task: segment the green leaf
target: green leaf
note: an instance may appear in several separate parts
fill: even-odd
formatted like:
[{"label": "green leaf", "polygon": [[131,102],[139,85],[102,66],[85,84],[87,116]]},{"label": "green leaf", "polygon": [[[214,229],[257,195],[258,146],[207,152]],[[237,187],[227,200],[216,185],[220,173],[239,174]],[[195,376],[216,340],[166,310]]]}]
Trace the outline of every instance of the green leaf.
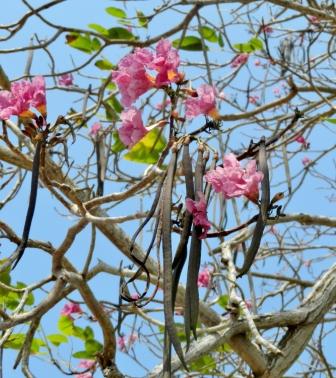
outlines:
[{"label": "green leaf", "polygon": [[111,147],[111,151],[116,154],[126,149],[126,147],[122,142],[119,137],[119,135],[118,131],[113,131],[113,136],[114,142],[112,146]]},{"label": "green leaf", "polygon": [[[183,50],[192,51],[202,51],[203,49],[202,42],[200,38],[193,36],[187,36],[183,38],[182,42],[179,42],[182,40],[178,39],[174,40],[172,44],[175,48],[179,48]],[[208,50],[208,46],[205,46],[206,50]]]},{"label": "green leaf", "polygon": [[73,321],[70,317],[62,315],[61,315],[58,321],[57,327],[60,332],[64,334],[69,336],[73,335],[73,330],[74,326]]},{"label": "green leaf", "polygon": [[328,121],[329,123],[336,124],[336,118],[327,118],[323,121]]},{"label": "green leaf", "polygon": [[67,44],[70,46],[79,50],[86,53],[91,53],[91,40],[89,36],[87,35],[82,35],[74,33],[67,35],[66,36]]},{"label": "green leaf", "polygon": [[112,96],[108,102],[114,109],[117,113],[121,113],[122,112],[124,108],[123,107],[116,97],[114,96]]},{"label": "green leaf", "polygon": [[87,340],[85,343],[85,350],[93,355],[97,354],[99,352],[103,349],[103,345],[99,342],[95,340]]},{"label": "green leaf", "polygon": [[146,28],[148,27],[149,20],[150,19],[146,17],[142,11],[138,11],[137,9],[136,14],[137,14],[138,22],[139,26]]},{"label": "green leaf", "polygon": [[101,45],[101,41],[100,43],[99,39],[95,38],[93,38],[91,42],[91,49],[92,51],[96,51],[100,49]]},{"label": "green leaf", "polygon": [[87,326],[84,330],[83,335],[85,338],[85,340],[90,340],[94,339],[94,333],[91,327]]},{"label": "green leaf", "polygon": [[207,26],[202,26],[199,28],[199,32],[202,37],[210,42],[217,43],[218,41],[218,39],[215,30]]},{"label": "green leaf", "polygon": [[[0,273],[0,281],[5,284],[9,286],[10,286],[11,282],[10,272],[11,270],[9,266],[6,270]],[[5,296],[8,294],[8,290],[3,288],[0,288],[0,297]],[[0,266],[4,264],[7,260],[8,259],[4,259],[0,260]],[[6,299],[5,297],[4,299]]]},{"label": "green leaf", "polygon": [[22,346],[24,342],[26,335],[22,333],[17,333],[19,334],[14,334],[10,335],[10,336],[4,344],[4,348],[13,349],[21,349]]},{"label": "green leaf", "polygon": [[120,39],[131,40],[135,39],[135,36],[128,30],[124,28],[120,27],[114,27],[109,29],[108,30],[108,35],[110,39]]},{"label": "green leaf", "polygon": [[225,295],[221,295],[218,300],[218,304],[224,309],[226,309],[228,304],[229,298],[229,297],[226,293]]},{"label": "green leaf", "polygon": [[116,7],[109,7],[104,10],[110,15],[117,18],[126,18],[127,16],[124,10],[121,9]]},{"label": "green leaf", "polygon": [[74,321],[69,317],[67,316],[61,315],[58,321],[58,330],[65,335],[70,336],[72,336],[85,340],[84,332],[83,328],[74,325]]},{"label": "green leaf", "polygon": [[68,338],[64,335],[60,334],[51,334],[47,336],[47,338],[53,345],[58,346],[63,343],[67,343],[68,342]]},{"label": "green leaf", "polygon": [[102,70],[112,70],[116,68],[116,66],[111,63],[111,62],[106,59],[102,59],[104,60],[97,60],[94,64],[96,67]]},{"label": "green leaf", "polygon": [[223,35],[219,33],[218,38],[218,44],[222,49],[224,46],[224,41],[222,36]]},{"label": "green leaf", "polygon": [[18,293],[13,292],[9,292],[4,299],[5,304],[8,309],[13,310],[17,307],[20,301],[20,294]]},{"label": "green leaf", "polygon": [[212,356],[208,354],[203,356],[202,356],[195,361],[189,364],[191,372],[192,371],[196,371],[205,374],[211,374],[216,368],[216,362]]},{"label": "green leaf", "polygon": [[32,340],[31,347],[31,351],[34,355],[35,354],[39,353],[40,347],[45,347],[46,345],[44,341],[41,339],[35,338]]},{"label": "green leaf", "polygon": [[241,53],[250,53],[264,49],[263,48],[263,41],[260,39],[256,37],[254,37],[247,42],[245,43],[239,43],[232,46]]},{"label": "green leaf", "polygon": [[232,351],[232,349],[229,344],[225,343],[221,345],[216,349],[217,352],[222,353],[231,353]]},{"label": "green leaf", "polygon": [[91,353],[90,353],[86,351],[78,351],[80,352],[76,352],[71,355],[75,358],[82,359],[90,359],[94,360],[96,356]]},{"label": "green leaf", "polygon": [[150,131],[124,155],[124,159],[131,161],[148,164],[152,164],[156,163],[161,153],[166,145],[166,141],[162,134],[162,130],[158,128],[154,128],[154,129]]},{"label": "green leaf", "polygon": [[93,24],[89,24],[88,27],[93,30],[105,36],[108,36],[108,30],[104,27],[102,25],[91,23]]}]

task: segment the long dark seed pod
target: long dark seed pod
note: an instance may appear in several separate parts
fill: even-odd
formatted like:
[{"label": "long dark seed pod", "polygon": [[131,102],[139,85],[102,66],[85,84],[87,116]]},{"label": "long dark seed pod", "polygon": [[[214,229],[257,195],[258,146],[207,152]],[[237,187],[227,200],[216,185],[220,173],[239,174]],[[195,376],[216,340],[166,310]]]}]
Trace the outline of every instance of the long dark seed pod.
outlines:
[{"label": "long dark seed pod", "polygon": [[96,156],[97,166],[97,196],[103,196],[104,192],[105,171],[106,167],[106,161],[104,143],[104,139],[102,135],[97,135],[95,143]]},{"label": "long dark seed pod", "polygon": [[[180,239],[173,262],[173,285],[172,289],[173,305],[174,310],[177,290],[178,285],[181,273],[185,263],[187,256],[187,247],[192,225],[192,215],[186,210],[183,217],[183,227]],[[183,147],[182,164],[183,172],[185,177],[186,191],[186,197],[189,198],[194,199],[194,187],[192,165],[191,159],[189,151],[189,146],[190,140],[186,140]]]},{"label": "long dark seed pod", "polygon": [[[169,336],[170,342],[165,343],[166,348],[164,353],[168,354],[169,350],[168,346],[171,342],[183,366],[187,369],[181,345],[177,335],[177,331],[174,322],[172,295],[172,251],[171,228],[171,217],[172,195],[172,191],[177,160],[177,145],[172,145],[172,156],[168,167],[166,180],[165,181],[162,194],[162,235],[163,257],[163,284],[164,306],[165,330]],[[170,364],[170,362],[166,360],[166,364]]]},{"label": "long dark seed pod", "polygon": [[[190,331],[192,331],[195,339],[197,338],[196,331],[199,308],[199,295],[197,283],[197,280],[200,267],[201,255],[201,240],[199,239],[200,229],[194,225],[191,239],[187,278],[185,297],[185,329],[187,346],[187,350],[189,349],[190,341]],[[195,171],[195,199],[199,200],[198,192],[202,192],[203,175],[204,171],[203,151],[203,147],[199,146],[197,161]]]},{"label": "long dark seed pod", "polygon": [[44,136],[41,135],[41,138],[37,141],[32,167],[31,188],[30,192],[29,203],[26,215],[23,231],[20,245],[18,246],[16,251],[17,257],[12,268],[14,269],[22,257],[28,242],[29,234],[30,230],[35,209],[38,187],[39,171],[40,161],[40,157],[42,146],[44,142]]},{"label": "long dark seed pod", "polygon": [[239,273],[237,277],[240,277],[247,273],[252,265],[259,248],[263,233],[266,223],[267,219],[270,201],[270,190],[269,175],[267,161],[265,139],[266,138],[262,137],[260,143],[258,155],[259,167],[264,175],[261,187],[261,199],[260,210],[257,221],[252,238],[252,240],[246,255],[242,269],[238,269]]}]

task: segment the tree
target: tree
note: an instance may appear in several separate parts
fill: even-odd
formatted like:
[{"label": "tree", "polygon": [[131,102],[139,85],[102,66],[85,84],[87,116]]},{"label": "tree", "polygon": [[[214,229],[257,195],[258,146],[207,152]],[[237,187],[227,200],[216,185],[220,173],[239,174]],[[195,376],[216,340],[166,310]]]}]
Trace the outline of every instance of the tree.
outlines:
[{"label": "tree", "polygon": [[[336,280],[332,241],[336,220],[331,216],[335,198],[334,160],[335,90],[333,83],[335,6],[333,2],[273,0],[110,2],[95,2],[96,13],[83,2],[56,0],[38,4],[24,0],[6,13],[10,21],[1,25],[1,56],[6,56],[0,72],[1,164],[1,220],[2,251],[0,286],[2,336],[0,340],[2,356],[16,350],[15,368],[19,364],[25,377],[39,376],[30,365],[41,355],[53,366],[47,369],[54,376],[99,377],[143,376],[227,376],[242,377],[323,376],[333,377],[336,369],[330,348],[335,324]],[[69,26],[67,17],[80,25]],[[5,372],[12,369],[3,360]]]}]

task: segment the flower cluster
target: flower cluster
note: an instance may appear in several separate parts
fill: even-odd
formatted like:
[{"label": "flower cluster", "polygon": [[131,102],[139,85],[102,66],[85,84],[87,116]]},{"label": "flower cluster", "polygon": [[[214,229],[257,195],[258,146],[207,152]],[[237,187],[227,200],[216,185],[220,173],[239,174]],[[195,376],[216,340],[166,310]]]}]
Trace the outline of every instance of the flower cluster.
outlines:
[{"label": "flower cluster", "polygon": [[102,129],[102,125],[98,122],[94,123],[91,127],[90,132],[89,130],[89,135],[94,138],[97,136],[98,132]]},{"label": "flower cluster", "polygon": [[[163,39],[157,45],[155,54],[145,48],[138,48],[132,53],[122,58],[118,65],[118,69],[112,73],[112,78],[117,84],[122,97],[120,102],[126,107],[130,107],[139,97],[153,87],[159,88],[180,80],[181,76],[177,71],[180,61],[177,49],[172,48],[170,41]],[[157,72],[156,77],[151,76],[148,70],[153,70]]]},{"label": "flower cluster", "polygon": [[206,207],[207,207],[206,201],[203,193],[202,192],[198,192],[199,201],[195,201],[189,198],[186,199],[186,208],[188,212],[192,214],[193,218],[193,225],[201,227],[202,231],[203,232],[199,235],[199,239],[203,239],[206,238],[207,233],[211,226],[207,218],[207,211]]},{"label": "flower cluster", "polygon": [[10,118],[10,116],[31,117],[35,114],[31,111],[31,108],[36,108],[44,117],[46,114],[46,97],[45,82],[43,76],[36,76],[31,82],[26,80],[12,83],[10,91],[4,90],[0,91],[0,119],[5,120]]},{"label": "flower cluster", "polygon": [[259,196],[259,184],[263,178],[263,173],[256,170],[256,161],[254,160],[249,161],[245,169],[241,167],[239,162],[234,154],[231,153],[223,157],[223,167],[219,167],[206,173],[205,177],[207,182],[209,182],[217,193],[222,193],[226,199],[237,197],[244,195],[253,202],[257,203]]}]

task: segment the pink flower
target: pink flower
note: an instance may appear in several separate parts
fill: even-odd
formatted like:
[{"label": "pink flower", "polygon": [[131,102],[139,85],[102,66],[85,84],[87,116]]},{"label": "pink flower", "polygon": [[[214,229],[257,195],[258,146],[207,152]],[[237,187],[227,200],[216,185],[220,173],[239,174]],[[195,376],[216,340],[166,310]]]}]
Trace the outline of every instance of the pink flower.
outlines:
[{"label": "pink flower", "polygon": [[80,368],[87,369],[92,369],[95,365],[97,363],[93,360],[81,360],[79,363],[78,367]]},{"label": "pink flower", "polygon": [[198,287],[201,287],[208,288],[211,280],[211,273],[207,267],[206,267],[199,272],[197,281]]},{"label": "pink flower", "polygon": [[245,300],[245,304],[247,308],[249,311],[252,310],[253,307],[252,304],[251,300]]},{"label": "pink flower", "polygon": [[149,76],[146,72],[146,65],[150,64],[153,60],[153,55],[148,49],[140,48],[136,48],[134,53],[129,54],[120,60],[117,70],[112,73],[112,78],[118,86],[121,94],[121,102],[124,106],[129,107],[143,94],[153,87],[154,87],[154,79]]},{"label": "pink flower", "polygon": [[237,55],[236,55],[234,59],[232,60],[231,64],[231,68],[235,68],[239,67],[244,64],[247,63],[249,56],[249,54],[247,53],[242,53]]},{"label": "pink flower", "polygon": [[126,337],[124,336],[122,336],[117,339],[117,344],[120,351],[125,352],[126,352]]},{"label": "pink flower", "polygon": [[98,133],[102,128],[101,124],[98,122],[94,123],[91,127],[90,132],[89,130],[89,135],[92,137],[96,137]]},{"label": "pink flower", "polygon": [[138,339],[138,335],[136,333],[132,333],[128,338],[128,345],[130,346],[134,344]]},{"label": "pink flower", "polygon": [[61,311],[61,315],[71,317],[72,314],[82,314],[83,312],[79,304],[70,302],[66,304],[65,304],[62,310]]},{"label": "pink flower", "polygon": [[295,141],[303,145],[304,149],[308,149],[310,145],[310,144],[302,135],[297,137],[296,136]]},{"label": "pink flower", "polygon": [[93,376],[91,372],[85,372],[87,373],[76,374],[75,377],[78,378],[93,378]]},{"label": "pink flower", "polygon": [[253,104],[257,104],[258,100],[259,100],[259,96],[257,95],[252,95],[254,96],[249,96],[249,103]]},{"label": "pink flower", "polygon": [[118,131],[120,139],[128,148],[130,148],[146,135],[147,131],[143,124],[140,111],[134,107],[127,110],[122,112],[120,117],[122,121],[122,125]]},{"label": "pink flower", "polygon": [[260,59],[256,59],[254,62],[254,64],[256,67],[261,66],[261,62]]},{"label": "pink flower", "polygon": [[307,157],[304,157],[302,160],[302,164],[305,166],[309,165],[312,161],[312,160]]},{"label": "pink flower", "polygon": [[210,229],[211,225],[208,220],[207,217],[207,211],[206,209],[207,205],[205,199],[205,198],[202,192],[198,192],[199,201],[195,201],[189,198],[186,198],[186,207],[189,213],[191,213],[193,217],[193,224],[202,228],[202,232],[199,236],[199,239],[203,239],[206,238],[207,232]]},{"label": "pink flower", "polygon": [[308,18],[311,24],[316,25],[320,25],[320,20],[317,16],[311,15],[313,16],[308,16]]},{"label": "pink flower", "polygon": [[162,110],[164,109],[171,104],[171,100],[169,98],[164,101],[164,102],[156,104],[155,107],[158,110]]},{"label": "pink flower", "polygon": [[136,293],[135,293],[131,295],[131,298],[134,300],[138,300],[140,297],[140,295]]},{"label": "pink flower", "polygon": [[273,93],[275,96],[279,96],[280,94],[280,88],[277,87],[273,89]]},{"label": "pink flower", "polygon": [[158,72],[158,73],[155,79],[155,83],[157,87],[161,87],[177,81],[181,78],[177,70],[180,63],[179,55],[177,50],[174,47],[173,49],[170,41],[166,39],[162,39],[157,45],[156,50],[156,54],[153,60],[148,64],[148,68],[152,69]]},{"label": "pink flower", "polygon": [[188,98],[185,102],[186,112],[186,118],[191,119],[202,114],[211,116],[211,117],[215,118],[218,116],[216,108],[216,90],[211,86],[206,84],[202,84],[197,90],[197,97],[192,97]]},{"label": "pink flower", "polygon": [[256,170],[256,161],[254,160],[249,161],[245,169],[241,167],[239,162],[234,154],[231,153],[223,157],[223,167],[218,167],[214,170],[208,171],[205,176],[207,182],[209,182],[217,193],[222,193],[226,199],[237,197],[244,195],[253,202],[257,203],[259,196],[259,184],[263,178],[263,173]]},{"label": "pink flower", "polygon": [[44,117],[46,113],[46,97],[45,82],[43,76],[37,76],[31,81],[23,80],[19,82],[12,83],[10,91],[4,90],[0,91],[0,119],[7,119],[13,115],[24,117],[31,117],[34,115],[30,110],[31,107],[37,109]]},{"label": "pink flower", "polygon": [[221,91],[217,96],[219,99],[224,100],[227,98],[227,97],[223,91]]},{"label": "pink flower", "polygon": [[262,29],[263,31],[264,32],[268,35],[272,33],[273,33],[273,28],[269,25],[264,25]]},{"label": "pink flower", "polygon": [[60,76],[58,80],[58,84],[61,86],[66,86],[64,87],[72,86],[73,84],[73,75],[71,73],[67,73]]}]

